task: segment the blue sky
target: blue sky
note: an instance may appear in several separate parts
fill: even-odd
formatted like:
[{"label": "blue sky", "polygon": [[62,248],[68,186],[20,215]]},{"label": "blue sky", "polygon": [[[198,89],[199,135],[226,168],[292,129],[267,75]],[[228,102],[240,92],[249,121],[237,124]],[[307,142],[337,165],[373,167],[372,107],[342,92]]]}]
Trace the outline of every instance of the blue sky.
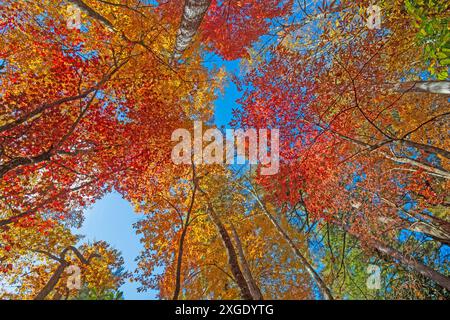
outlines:
[{"label": "blue sky", "polygon": [[[138,256],[142,246],[132,226],[139,219],[139,215],[134,212],[131,205],[125,200],[116,191],[96,202],[94,206],[85,212],[85,220],[82,227],[75,232],[86,237],[83,241],[96,241],[103,240],[107,242],[113,247],[121,251],[123,257],[125,262],[125,268],[132,273],[136,268],[135,258]],[[126,299],[156,299],[156,292],[137,293],[138,283],[133,283],[127,282],[120,288],[124,293]]]},{"label": "blue sky", "polygon": [[[104,240],[121,252],[125,262],[125,267],[128,271],[133,272],[137,266],[135,259],[143,248],[133,228],[133,224],[139,220],[142,216],[134,212],[132,206],[116,192],[112,192],[97,202],[85,212],[85,220],[81,228],[76,230],[74,233],[85,236],[84,241],[95,241]],[[229,80],[225,88],[225,94],[217,99],[215,106],[215,122],[218,127],[223,126],[227,126],[232,117],[232,109],[237,108],[236,100],[241,96],[235,85]],[[125,299],[138,300],[156,299],[157,291],[152,291],[138,293],[137,290],[139,283],[132,283],[128,281],[120,288],[124,293]],[[231,62],[225,62],[217,58],[214,62],[220,66],[225,66],[228,72],[237,72],[239,66],[237,61]]]}]

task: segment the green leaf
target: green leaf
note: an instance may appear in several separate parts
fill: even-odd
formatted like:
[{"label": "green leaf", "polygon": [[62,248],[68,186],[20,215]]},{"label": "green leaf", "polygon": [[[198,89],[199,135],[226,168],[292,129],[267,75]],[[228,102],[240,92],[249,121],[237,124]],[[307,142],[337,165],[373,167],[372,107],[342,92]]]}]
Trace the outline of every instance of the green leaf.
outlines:
[{"label": "green leaf", "polygon": [[445,71],[441,71],[437,76],[437,79],[440,80],[446,80],[448,77],[448,72],[447,70],[443,70]]},{"label": "green leaf", "polygon": [[443,52],[437,52],[436,54],[437,58],[441,59],[445,59],[447,58],[447,54],[446,54]]}]

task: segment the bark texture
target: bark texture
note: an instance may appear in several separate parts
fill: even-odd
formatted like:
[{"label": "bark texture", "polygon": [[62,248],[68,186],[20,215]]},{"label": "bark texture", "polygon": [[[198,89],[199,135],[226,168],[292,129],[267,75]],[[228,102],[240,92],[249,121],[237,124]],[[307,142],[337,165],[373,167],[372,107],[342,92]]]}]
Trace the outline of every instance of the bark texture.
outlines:
[{"label": "bark texture", "polygon": [[242,299],[247,300],[254,300],[248,285],[239,266],[237,255],[228,232],[215,211],[210,204],[209,207],[209,216],[216,228],[226,249],[227,254],[228,258],[228,262],[231,269],[232,274],[241,292]]},{"label": "bark texture", "polygon": [[186,0],[184,6],[182,19],[177,34],[175,46],[173,54],[171,59],[173,63],[180,59],[183,53],[192,43],[194,38],[197,33],[203,19],[211,3],[211,0]]},{"label": "bark texture", "polygon": [[407,91],[408,92],[418,92],[438,94],[446,95],[450,95],[450,81],[446,80],[442,81],[428,81],[408,82],[402,83],[396,86],[397,91],[403,92]]},{"label": "bark texture", "polygon": [[234,226],[231,225],[232,234],[233,236],[237,251],[239,261],[242,271],[244,277],[248,285],[252,295],[255,300],[263,300],[263,296],[260,289],[255,280],[253,276],[247,261],[239,236]]}]

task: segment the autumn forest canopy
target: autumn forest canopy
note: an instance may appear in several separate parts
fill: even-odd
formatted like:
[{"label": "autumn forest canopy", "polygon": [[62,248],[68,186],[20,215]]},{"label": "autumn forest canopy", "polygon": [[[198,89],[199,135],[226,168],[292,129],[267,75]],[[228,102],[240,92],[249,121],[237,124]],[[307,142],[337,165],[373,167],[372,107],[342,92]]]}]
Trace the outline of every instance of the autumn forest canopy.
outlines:
[{"label": "autumn forest canopy", "polygon": [[[226,299],[264,300],[347,299],[422,299],[445,300],[450,298],[450,26],[450,2],[444,0],[317,1],[313,0],[0,0],[0,300],[116,300],[128,298],[120,288],[126,282],[138,283],[140,293],[155,289],[162,300]],[[191,153],[184,164],[173,162],[173,133],[182,128],[192,131],[194,122],[203,124],[201,134],[209,129],[224,133],[227,128],[218,125],[217,101],[225,102],[232,117],[227,129],[267,133],[268,153],[277,164],[276,171],[266,175],[263,163],[230,164],[226,160],[203,164]],[[130,203],[139,219],[133,227],[142,242],[136,270],[127,270],[121,251],[105,241],[86,241],[75,231],[82,226],[88,208],[113,191]],[[239,99],[229,99],[230,86],[237,87]],[[243,150],[251,154],[252,142],[244,139]],[[199,148],[213,141],[211,136]]]}]

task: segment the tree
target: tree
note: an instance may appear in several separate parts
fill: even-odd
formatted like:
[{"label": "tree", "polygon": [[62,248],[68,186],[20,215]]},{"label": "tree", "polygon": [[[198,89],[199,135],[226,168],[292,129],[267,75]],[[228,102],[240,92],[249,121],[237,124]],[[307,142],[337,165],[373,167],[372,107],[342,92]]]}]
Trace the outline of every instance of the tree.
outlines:
[{"label": "tree", "polygon": [[[381,240],[398,241],[398,233],[405,229],[423,233],[442,243],[447,243],[447,221],[429,214],[434,207],[444,206],[447,202],[445,190],[448,184],[448,154],[445,136],[448,126],[447,97],[430,90],[417,90],[422,83],[413,81],[410,87],[399,92],[397,84],[408,85],[400,79],[417,79],[426,66],[414,46],[415,31],[408,27],[408,17],[388,5],[384,7],[386,17],[380,30],[369,30],[364,24],[348,25],[358,13],[363,12],[365,2],[323,5],[319,9],[322,14],[308,13],[294,26],[284,28],[280,40],[270,46],[270,54],[266,60],[253,66],[240,86],[248,88],[241,100],[242,109],[237,112],[236,125],[257,128],[280,128],[281,134],[282,166],[277,178],[260,176],[257,181],[268,191],[269,198],[280,206],[286,205],[293,206],[301,200],[312,219],[320,223],[329,222],[336,224],[358,238],[362,243],[376,248],[410,268],[435,280],[444,288],[448,288],[448,276],[425,271],[423,262],[411,260]],[[316,40],[297,35],[308,28],[319,28]],[[341,212],[348,212],[343,222],[340,217]]]},{"label": "tree", "polygon": [[[122,299],[119,287],[128,276],[119,253],[104,242],[82,244],[70,230],[81,225],[83,210],[112,189],[120,193],[144,218],[134,225],[144,244],[135,278],[142,284],[140,290],[157,289],[161,299],[264,299],[447,298],[450,287],[446,251],[450,241],[449,200],[447,192],[450,183],[448,47],[448,4],[444,1],[382,1],[375,8],[369,0],[308,2],[286,0],[198,1],[158,1],[151,4],[137,0],[45,0],[38,2],[4,0],[0,16],[0,248],[1,298],[19,299]],[[237,129],[280,129],[280,171],[274,176],[262,176],[259,165],[239,168],[218,164],[176,165],[171,158],[173,131],[190,126],[191,121],[213,122],[214,103],[223,87],[224,69],[209,67],[210,57],[218,54],[220,61],[240,59],[242,73],[232,76],[242,95],[232,123]],[[380,267],[384,290],[373,291],[366,285],[368,264]],[[82,277],[81,291],[67,285],[72,267],[80,269]]]},{"label": "tree", "polygon": [[[51,1],[30,6],[20,3],[7,3],[8,24],[3,27],[2,56],[5,65],[2,80],[0,140],[1,144],[0,184],[2,216],[0,226],[11,224],[15,220],[36,213],[52,211],[62,215],[82,209],[114,186],[126,195],[125,184],[132,181],[137,172],[156,170],[146,159],[151,158],[156,163],[170,162],[170,152],[158,152],[169,149],[171,132],[182,125],[187,109],[183,109],[182,104],[189,100],[194,105],[190,112],[204,112],[214,94],[214,87],[209,80],[209,76],[194,57],[190,65],[174,71],[160,56],[167,46],[163,41],[152,42],[152,35],[157,33],[155,15],[125,8],[120,11],[122,22],[120,31],[112,17],[115,5],[98,3],[93,8],[82,2],[87,11],[82,17],[88,26],[87,31],[69,30],[64,16],[56,9],[60,2]],[[21,50],[24,37],[32,40],[33,50]],[[184,80],[187,74],[196,81]],[[204,84],[197,87],[196,80]],[[46,19],[36,19],[43,14]],[[166,123],[163,128],[158,123]],[[141,28],[134,28],[137,23]],[[171,33],[160,36],[168,37]]]},{"label": "tree", "polygon": [[275,19],[287,15],[290,11],[293,1],[277,0],[264,1],[258,0],[226,1],[209,0],[199,1],[191,1],[173,0],[161,2],[158,9],[163,17],[179,25],[177,37],[174,47],[174,58],[178,59],[193,41],[194,37],[198,35],[197,39],[209,50],[221,56],[228,61],[247,56],[248,51],[255,42],[269,31]]},{"label": "tree", "polygon": [[[287,244],[280,241],[278,234],[269,221],[263,218],[258,207],[246,207],[245,203],[250,201],[231,173],[223,168],[217,167],[213,170],[207,166],[187,167],[186,175],[178,178],[179,182],[173,182],[168,193],[175,199],[181,199],[180,203],[184,203],[184,209],[178,204],[176,209],[165,201],[161,203],[148,203],[141,208],[145,211],[148,205],[148,218],[137,223],[138,233],[142,234],[145,248],[139,259],[139,274],[137,278],[142,284],[142,290],[150,289],[159,289],[161,298],[171,298],[177,283],[178,260],[181,236],[185,233],[184,246],[182,261],[180,291],[183,299],[216,298],[231,299],[242,298],[246,299],[275,298],[297,299],[310,296],[309,279],[303,272],[303,262],[290,257]],[[183,228],[179,222],[174,223],[172,219],[181,220],[177,215],[178,210],[186,218],[193,189],[197,190],[188,228]],[[158,199],[159,196],[152,195],[149,199]],[[193,167],[196,171],[193,177]]]},{"label": "tree", "polygon": [[79,238],[71,233],[68,227],[42,216],[38,216],[33,219],[29,218],[8,226],[6,231],[2,233],[2,240],[0,248],[0,258],[3,271],[1,297],[12,299],[71,299],[78,295],[78,289],[76,285],[68,286],[69,280],[78,275],[75,268],[79,268],[80,284],[84,287],[102,294],[118,288],[129,275],[125,272],[115,272],[121,269],[124,262],[118,251],[112,248],[106,242],[98,242],[91,244],[83,244],[77,247]]}]

